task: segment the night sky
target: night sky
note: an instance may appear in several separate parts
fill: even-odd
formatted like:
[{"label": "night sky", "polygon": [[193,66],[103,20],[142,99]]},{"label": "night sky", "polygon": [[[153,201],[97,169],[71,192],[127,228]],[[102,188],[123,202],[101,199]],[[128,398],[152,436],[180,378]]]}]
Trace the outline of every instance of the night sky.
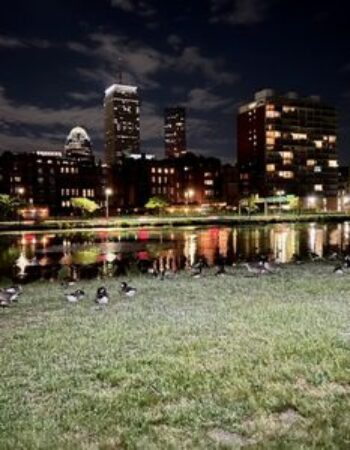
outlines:
[{"label": "night sky", "polygon": [[189,150],[234,162],[236,153],[236,133],[235,126],[237,105],[251,98],[256,90],[267,87],[283,92],[294,90],[306,95],[319,94],[324,101],[337,107],[339,112],[340,157],[343,163],[349,163],[350,145],[350,30],[348,1],[280,0],[202,0],[195,1],[102,0],[3,0],[0,18],[0,150],[30,151],[36,149],[61,149],[69,130],[77,124],[86,127],[98,156],[103,157],[103,90],[118,78],[119,67],[123,66],[123,82],[139,85],[141,100],[141,150],[163,156],[163,108],[177,103],[188,107],[187,129]]}]

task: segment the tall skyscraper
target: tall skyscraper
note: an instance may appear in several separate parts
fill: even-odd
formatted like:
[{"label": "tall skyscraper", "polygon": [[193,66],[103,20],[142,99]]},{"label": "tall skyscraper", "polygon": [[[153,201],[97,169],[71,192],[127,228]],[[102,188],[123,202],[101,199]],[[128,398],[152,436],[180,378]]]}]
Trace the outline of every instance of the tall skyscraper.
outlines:
[{"label": "tall skyscraper", "polygon": [[79,126],[75,126],[70,132],[67,137],[65,145],[65,156],[81,161],[88,162],[93,162],[94,158],[92,150],[92,146],[90,138],[85,129]]},{"label": "tall skyscraper", "polygon": [[255,94],[254,100],[240,107],[238,115],[237,136],[238,162],[241,194],[245,196],[257,193],[262,196],[293,194],[303,199],[305,206],[336,208],[337,198],[338,157],[337,152],[337,122],[335,109],[321,102],[318,96],[302,97],[293,92],[283,95],[279,95],[269,88]]},{"label": "tall skyscraper", "polygon": [[104,104],[105,124],[105,142],[106,160],[108,164],[121,164],[124,155],[140,152],[140,104],[138,92],[138,88],[134,86],[119,84],[114,84],[105,90]]},{"label": "tall skyscraper", "polygon": [[178,157],[185,154],[187,152],[186,143],[186,112],[185,108],[181,107],[173,107],[169,108],[166,108],[164,112],[164,127],[165,149],[165,155],[168,157]]}]

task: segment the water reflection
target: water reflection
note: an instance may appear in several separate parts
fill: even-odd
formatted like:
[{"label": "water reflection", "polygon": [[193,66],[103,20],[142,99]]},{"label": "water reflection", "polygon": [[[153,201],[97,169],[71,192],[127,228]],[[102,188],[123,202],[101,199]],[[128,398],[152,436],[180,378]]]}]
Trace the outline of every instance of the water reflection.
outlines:
[{"label": "water reflection", "polygon": [[199,229],[145,229],[126,231],[73,232],[65,234],[46,234],[24,233],[22,235],[0,236],[0,274],[4,276],[22,280],[45,279],[56,279],[62,267],[67,269],[70,277],[86,278],[122,275],[131,270],[146,272],[151,267],[175,271],[193,264],[199,256],[204,256],[209,265],[213,265],[222,257],[229,263],[239,259],[254,259],[258,253],[271,253],[283,262],[291,261],[294,254],[302,255],[312,251],[322,256],[332,251],[348,251],[350,240],[350,222],[340,224],[278,224],[256,227],[222,227],[216,226]]}]

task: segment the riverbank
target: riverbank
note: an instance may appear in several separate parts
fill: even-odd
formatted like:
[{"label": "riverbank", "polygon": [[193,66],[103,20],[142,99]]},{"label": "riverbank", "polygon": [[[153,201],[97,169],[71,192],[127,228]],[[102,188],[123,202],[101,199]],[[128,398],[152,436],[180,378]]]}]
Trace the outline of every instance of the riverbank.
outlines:
[{"label": "riverbank", "polygon": [[214,268],[207,271],[203,279],[196,280],[183,273],[175,279],[161,281],[143,276],[131,276],[130,281],[139,291],[134,299],[123,298],[119,291],[119,279],[109,279],[105,283],[111,294],[111,304],[104,310],[96,310],[93,303],[94,294],[101,281],[82,282],[77,286],[86,289],[87,297],[80,305],[66,305],[60,285],[42,282],[26,285],[18,306],[0,311],[0,372],[0,441],[2,450],[17,448],[103,449],[126,448],[160,449],[171,448],[308,448],[348,448],[350,435],[350,275],[333,275],[331,263],[317,263],[298,266],[286,266],[280,273],[256,278],[248,277],[245,269],[230,269],[231,275],[222,278],[214,277]]},{"label": "riverbank", "polygon": [[107,220],[103,218],[84,219],[78,218],[63,218],[45,221],[41,223],[35,223],[31,221],[16,221],[0,222],[0,232],[17,231],[39,231],[41,230],[60,231],[68,229],[91,229],[120,228],[136,228],[146,226],[153,227],[202,226],[215,224],[222,225],[241,225],[253,224],[258,225],[278,223],[283,222],[287,223],[294,222],[318,222],[322,223],[333,222],[338,222],[350,220],[350,214],[346,213],[320,213],[318,214],[291,214],[269,215],[218,215],[196,216],[124,216],[112,217]]}]

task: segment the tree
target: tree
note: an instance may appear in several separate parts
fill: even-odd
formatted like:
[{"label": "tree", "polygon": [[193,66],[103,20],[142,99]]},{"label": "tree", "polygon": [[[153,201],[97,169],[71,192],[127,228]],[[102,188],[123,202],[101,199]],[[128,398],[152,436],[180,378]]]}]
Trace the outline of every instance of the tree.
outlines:
[{"label": "tree", "polygon": [[71,198],[70,200],[71,204],[74,209],[79,210],[82,215],[90,215],[94,213],[99,207],[97,203],[92,200],[91,200],[87,198],[80,197],[76,198]]},{"label": "tree", "polygon": [[240,207],[243,207],[247,212],[250,217],[251,213],[256,212],[258,209],[257,203],[258,197],[257,195],[250,195],[249,197],[245,198],[240,201]]},{"label": "tree", "polygon": [[152,211],[156,211],[160,214],[165,208],[169,206],[167,201],[164,199],[160,197],[158,197],[154,196],[156,197],[151,197],[148,201],[145,206],[145,208]]},{"label": "tree", "polygon": [[291,211],[296,211],[300,212],[300,201],[299,197],[298,197],[294,195],[287,195],[288,204]]},{"label": "tree", "polygon": [[14,217],[17,209],[20,205],[20,203],[17,198],[9,196],[10,195],[4,194],[0,194],[0,219],[8,219]]}]

